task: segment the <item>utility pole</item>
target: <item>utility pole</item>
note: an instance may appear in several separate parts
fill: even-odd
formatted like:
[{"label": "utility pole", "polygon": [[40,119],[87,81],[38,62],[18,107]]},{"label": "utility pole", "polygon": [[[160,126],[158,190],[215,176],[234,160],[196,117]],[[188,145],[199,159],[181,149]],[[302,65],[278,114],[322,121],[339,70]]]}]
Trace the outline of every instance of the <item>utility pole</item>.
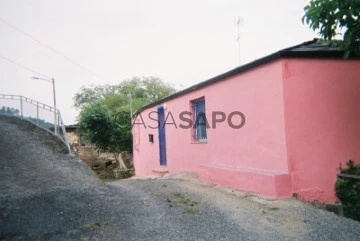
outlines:
[{"label": "utility pole", "polygon": [[243,25],[243,19],[241,16],[239,17],[234,18],[234,22],[237,26],[237,36],[236,40],[238,43],[238,49],[239,65],[241,65],[241,53],[240,36],[240,27],[244,26]]},{"label": "utility pole", "polygon": [[58,129],[57,131],[58,126],[57,113],[58,115],[57,111],[56,98],[55,83],[55,79],[53,78],[51,78],[53,90],[53,95],[54,111],[54,122],[55,134],[58,134]]},{"label": "utility pole", "polygon": [[131,126],[132,124],[133,111],[132,104],[132,93],[129,93],[130,101],[130,116]]}]

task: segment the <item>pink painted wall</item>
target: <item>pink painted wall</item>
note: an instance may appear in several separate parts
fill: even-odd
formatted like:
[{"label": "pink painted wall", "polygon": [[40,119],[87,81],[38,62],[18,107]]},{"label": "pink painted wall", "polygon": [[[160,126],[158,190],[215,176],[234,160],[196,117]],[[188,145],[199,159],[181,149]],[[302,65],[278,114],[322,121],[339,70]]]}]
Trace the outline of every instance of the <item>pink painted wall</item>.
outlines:
[{"label": "pink painted wall", "polygon": [[[360,160],[360,61],[329,60],[321,59],[281,59],[250,70],[163,103],[166,107],[166,113],[171,112],[177,126],[166,125],[167,166],[159,166],[158,129],[145,128],[141,125],[134,125],[134,165],[138,176],[153,175],[155,171],[184,172],[197,172],[202,179],[226,186],[259,193],[278,198],[289,197],[296,192],[304,200],[316,200],[330,203],[336,201],[334,186],[340,161],[344,165],[348,159]],[[205,96],[207,118],[211,120],[211,111],[222,111],[228,114],[233,111],[241,111],[246,117],[246,124],[240,129],[233,129],[226,123],[217,124],[216,129],[207,129],[208,142],[204,143],[193,143],[190,129],[181,129],[179,115],[180,111],[190,111],[190,101]],[[157,123],[148,118],[149,113],[156,110],[157,106],[141,112],[145,125],[153,126]],[[154,143],[148,142],[148,134],[154,134]],[[170,118],[168,122],[174,122]]]},{"label": "pink painted wall", "polygon": [[302,198],[306,200],[317,200],[323,202],[333,202],[337,200],[334,194],[334,184],[336,180],[337,169],[340,162],[345,166],[345,162],[350,159],[360,161],[360,61],[329,60],[311,59],[289,59],[283,61],[284,110],[286,123],[287,152],[294,191]]},{"label": "pink painted wall", "polygon": [[[288,172],[283,109],[282,65],[280,61],[274,61],[219,82],[200,89],[163,103],[166,107],[166,114],[171,112],[178,128],[173,125],[166,125],[167,166],[159,166],[159,153],[157,129],[146,128],[142,125],[134,125],[134,163],[137,176],[152,175],[153,171],[186,172],[199,172],[200,178],[231,187],[252,191],[262,192],[269,196],[286,197],[291,195],[291,181]],[[234,111],[241,111],[246,117],[246,124],[240,129],[233,129],[226,123],[218,123],[216,129],[207,129],[208,143],[193,143],[190,129],[181,129],[178,125],[182,123],[179,118],[180,111],[190,111],[190,101],[205,96],[206,113],[211,125],[211,111],[222,111],[228,114]],[[140,112],[146,125],[153,126],[157,123],[148,118],[149,113],[156,110],[157,106]],[[148,134],[154,134],[154,143],[148,142]],[[234,118],[234,122],[239,123],[239,119]],[[246,175],[247,181],[243,179]],[[173,122],[170,118],[168,122]]]}]

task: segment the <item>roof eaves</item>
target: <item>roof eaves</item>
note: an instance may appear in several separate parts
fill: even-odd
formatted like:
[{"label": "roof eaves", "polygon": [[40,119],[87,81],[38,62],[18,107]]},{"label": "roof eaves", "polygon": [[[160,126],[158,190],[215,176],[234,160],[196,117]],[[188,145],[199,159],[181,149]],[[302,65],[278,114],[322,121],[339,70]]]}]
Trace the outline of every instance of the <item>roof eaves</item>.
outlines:
[{"label": "roof eaves", "polygon": [[318,51],[307,50],[299,51],[295,50],[299,48],[311,44],[317,43],[319,39],[315,39],[287,48],[283,49],[271,54],[241,66],[235,68],[229,71],[219,75],[212,78],[189,87],[164,98],[144,106],[135,112],[133,116],[135,116],[140,112],[146,109],[153,107],[162,103],[191,92],[217,82],[223,80],[236,74],[238,74],[280,58],[284,58],[287,57],[291,58],[295,57],[300,58],[304,57],[317,58],[337,58],[342,57],[343,53],[341,50],[337,51],[332,50]]}]

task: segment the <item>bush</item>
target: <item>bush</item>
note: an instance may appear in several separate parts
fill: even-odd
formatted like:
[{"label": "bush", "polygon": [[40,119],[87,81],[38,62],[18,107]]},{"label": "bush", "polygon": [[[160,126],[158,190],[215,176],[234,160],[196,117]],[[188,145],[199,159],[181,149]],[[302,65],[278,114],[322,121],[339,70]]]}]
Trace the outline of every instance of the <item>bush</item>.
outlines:
[{"label": "bush", "polygon": [[[335,186],[336,195],[342,203],[343,208],[344,216],[355,220],[360,221],[360,179],[353,178],[347,177],[338,177]],[[355,175],[360,177],[360,165],[355,165],[353,161],[349,160],[347,163],[347,168],[343,169],[340,165],[340,173],[342,174]]]}]

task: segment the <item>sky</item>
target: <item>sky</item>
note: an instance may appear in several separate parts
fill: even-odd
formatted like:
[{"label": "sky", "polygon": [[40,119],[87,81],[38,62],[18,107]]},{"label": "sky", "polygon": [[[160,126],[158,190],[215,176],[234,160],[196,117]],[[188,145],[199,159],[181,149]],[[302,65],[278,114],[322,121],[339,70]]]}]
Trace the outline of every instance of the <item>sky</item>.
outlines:
[{"label": "sky", "polygon": [[[232,0],[184,0],[180,1],[160,0],[0,0],[0,94],[22,95],[49,105],[53,105],[52,86],[50,82],[30,79],[34,76],[55,79],[57,104],[66,125],[75,123],[78,112],[73,106],[73,96],[83,86],[110,84],[116,84],[135,76],[154,76],[173,84],[180,90],[277,51],[315,38],[317,35],[301,22],[307,0],[254,0],[250,1]],[[234,21],[240,17],[243,19],[240,29],[240,59],[237,38],[237,26]]]}]

